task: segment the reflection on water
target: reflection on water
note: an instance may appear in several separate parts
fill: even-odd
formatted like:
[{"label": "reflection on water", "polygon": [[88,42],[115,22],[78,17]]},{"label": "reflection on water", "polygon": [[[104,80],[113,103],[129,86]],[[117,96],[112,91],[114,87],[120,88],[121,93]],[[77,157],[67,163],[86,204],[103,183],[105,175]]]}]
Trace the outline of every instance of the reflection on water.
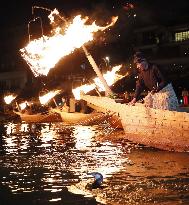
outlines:
[{"label": "reflection on water", "polygon": [[[155,204],[189,204],[189,153],[179,153],[167,152],[148,148],[134,144],[125,140],[113,144],[108,138],[107,127],[103,125],[89,126],[66,126],[62,123],[42,124],[0,124],[0,196],[2,204],[52,204]],[[103,188],[90,190],[85,186],[93,182],[93,178],[87,174],[94,171],[102,173],[104,177]],[[99,141],[96,137],[105,134],[107,139]],[[112,132],[116,135],[118,132],[116,130]]]}]

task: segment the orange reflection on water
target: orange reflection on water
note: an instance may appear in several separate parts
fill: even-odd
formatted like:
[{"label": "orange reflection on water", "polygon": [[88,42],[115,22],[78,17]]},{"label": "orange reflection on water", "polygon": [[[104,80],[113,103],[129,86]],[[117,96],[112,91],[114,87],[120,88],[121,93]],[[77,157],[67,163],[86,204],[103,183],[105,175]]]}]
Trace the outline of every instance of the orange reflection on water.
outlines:
[{"label": "orange reflection on water", "polygon": [[75,126],[73,132],[73,137],[75,137],[76,143],[75,145],[76,149],[81,150],[85,150],[90,148],[92,144],[92,138],[96,135],[95,130],[94,130],[90,127],[86,126],[82,126],[78,125],[79,126]]}]

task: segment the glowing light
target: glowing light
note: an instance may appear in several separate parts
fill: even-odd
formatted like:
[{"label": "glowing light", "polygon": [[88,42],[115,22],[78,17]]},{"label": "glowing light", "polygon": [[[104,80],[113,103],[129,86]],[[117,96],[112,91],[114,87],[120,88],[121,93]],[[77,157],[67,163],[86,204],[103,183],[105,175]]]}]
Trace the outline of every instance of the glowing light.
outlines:
[{"label": "glowing light", "polygon": [[80,95],[82,92],[86,94],[87,93],[95,88],[97,86],[94,84],[90,84],[92,85],[83,85],[72,90],[72,92],[74,95],[75,99],[79,100],[80,99]]},{"label": "glowing light", "polygon": [[[26,47],[20,49],[21,55],[26,61],[35,76],[43,75],[47,75],[50,69],[54,67],[59,60],[65,56],[73,52],[76,48],[80,48],[82,46],[86,43],[93,40],[93,34],[98,31],[102,31],[113,25],[117,21],[118,17],[113,17],[112,22],[108,25],[104,27],[97,26],[94,21],[91,25],[86,25],[88,17],[82,19],[80,14],[73,19],[71,23],[67,23],[66,28],[57,27],[54,29],[54,33],[51,37],[43,36],[30,42]],[[52,24],[54,22],[54,18],[51,17],[54,15],[49,15]],[[60,32],[65,29],[64,35]],[[54,14],[58,15],[57,9]]]},{"label": "glowing light", "polygon": [[10,135],[13,131],[15,127],[16,126],[12,123],[11,123],[7,124],[6,128],[7,126],[6,133],[8,135]]},{"label": "glowing light", "polygon": [[[95,168],[95,172],[100,172],[103,176],[105,181],[107,177],[110,177],[115,173],[119,172],[121,170],[123,163],[127,162],[129,160],[126,158],[123,159],[121,156],[123,155],[122,146],[115,146],[109,142],[103,143],[102,142],[100,147],[95,145],[96,141],[94,140],[94,136],[96,136],[96,132],[95,128],[79,127],[79,130],[77,126],[74,135],[77,141],[76,145],[77,147],[76,148],[80,150],[85,150],[89,149],[90,150],[87,154],[87,159],[89,160],[90,158],[90,165],[89,167],[85,160],[84,161],[82,157],[79,157],[76,164],[78,166],[72,166],[72,167],[71,171],[78,173],[79,171],[79,175],[81,179],[81,181],[80,182],[74,185],[68,186],[67,187],[69,191],[75,194],[81,194],[85,196],[86,197],[95,197],[96,200],[101,203],[106,204],[106,199],[101,191],[99,192],[92,192],[87,189],[86,190],[86,185],[91,183],[93,182],[93,178],[88,178],[90,177],[86,174],[94,171],[94,166]],[[92,151],[90,148],[93,147]]]},{"label": "glowing light", "polygon": [[17,151],[18,151],[16,146],[18,145],[15,142],[16,136],[12,135],[13,132],[14,134],[15,128],[15,124],[11,123],[9,123],[5,126],[6,128],[6,135],[5,140],[6,144],[5,148],[6,152],[10,154],[11,153],[17,153]]},{"label": "glowing light", "polygon": [[25,132],[29,131],[29,125],[27,124],[22,123],[20,129],[21,132]]},{"label": "glowing light", "polygon": [[55,96],[60,93],[60,90],[55,90],[57,91],[51,91],[46,94],[42,96],[39,96],[40,103],[43,105],[47,103]]},{"label": "glowing light", "polygon": [[[123,76],[115,73],[120,70],[121,66],[122,65],[119,65],[114,67],[113,66],[112,71],[106,71],[108,72],[103,75],[103,76],[105,79],[108,85],[110,86],[118,80],[122,78]],[[98,90],[101,91],[105,91],[104,85],[101,82],[99,78],[95,78],[94,81],[97,86],[98,86]]]},{"label": "glowing light", "polygon": [[95,133],[91,128],[83,126],[79,126],[75,127],[75,129],[73,133],[75,138],[76,138],[76,142],[75,147],[79,150],[86,150],[88,146],[88,148],[90,148],[92,139],[95,135]]},{"label": "glowing light", "polygon": [[40,135],[41,140],[43,143],[42,142],[41,147],[50,148],[52,146],[52,142],[55,135],[55,130],[50,130],[48,126],[46,127],[44,127],[41,131],[41,137]]},{"label": "glowing light", "polygon": [[57,198],[49,200],[51,202],[60,201],[62,199],[60,198]]},{"label": "glowing light", "polygon": [[12,95],[8,95],[4,97],[4,100],[6,104],[10,104],[17,96],[17,95],[10,94]]},{"label": "glowing light", "polygon": [[106,55],[105,60],[107,60],[109,63],[110,58],[107,56]]},{"label": "glowing light", "polygon": [[26,101],[20,104],[19,105],[20,109],[23,110],[28,106],[26,105],[28,105],[30,104]]},{"label": "glowing light", "polygon": [[[81,93],[82,95],[82,92],[85,94],[94,89],[96,88],[94,87],[98,87],[98,90],[101,91],[105,91],[105,87],[104,86],[101,82],[99,78],[98,79],[97,77],[93,79],[94,83],[89,85],[90,84],[86,85],[83,85],[72,90],[72,92],[74,95],[75,99],[79,100],[81,98],[80,95]],[[114,66],[112,69],[112,71],[107,71],[107,73],[102,76],[104,77],[106,81],[109,86],[116,82],[118,80],[122,78],[123,76],[115,73],[118,71],[119,71],[122,66],[123,65],[117,65],[119,66]]]}]

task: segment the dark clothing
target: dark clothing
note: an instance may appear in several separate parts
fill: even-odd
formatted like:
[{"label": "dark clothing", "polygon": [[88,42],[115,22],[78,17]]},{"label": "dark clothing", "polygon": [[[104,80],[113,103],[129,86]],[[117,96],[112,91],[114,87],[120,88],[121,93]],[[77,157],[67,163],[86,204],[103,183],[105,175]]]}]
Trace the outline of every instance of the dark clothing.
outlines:
[{"label": "dark clothing", "polygon": [[145,86],[149,91],[156,90],[157,93],[159,91],[167,85],[167,83],[164,78],[158,67],[156,65],[148,63],[148,69],[146,70],[140,71],[138,76],[139,78],[137,82],[136,83],[136,88],[134,97],[138,100],[138,99]]}]

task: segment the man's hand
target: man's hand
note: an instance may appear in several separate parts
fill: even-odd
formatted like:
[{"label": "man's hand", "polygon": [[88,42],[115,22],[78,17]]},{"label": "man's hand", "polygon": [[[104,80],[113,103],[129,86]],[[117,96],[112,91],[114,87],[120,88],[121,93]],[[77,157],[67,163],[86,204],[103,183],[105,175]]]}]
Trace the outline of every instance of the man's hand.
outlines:
[{"label": "man's hand", "polygon": [[127,104],[130,105],[134,106],[137,100],[135,99],[137,98],[133,98],[132,101],[131,101]]}]

